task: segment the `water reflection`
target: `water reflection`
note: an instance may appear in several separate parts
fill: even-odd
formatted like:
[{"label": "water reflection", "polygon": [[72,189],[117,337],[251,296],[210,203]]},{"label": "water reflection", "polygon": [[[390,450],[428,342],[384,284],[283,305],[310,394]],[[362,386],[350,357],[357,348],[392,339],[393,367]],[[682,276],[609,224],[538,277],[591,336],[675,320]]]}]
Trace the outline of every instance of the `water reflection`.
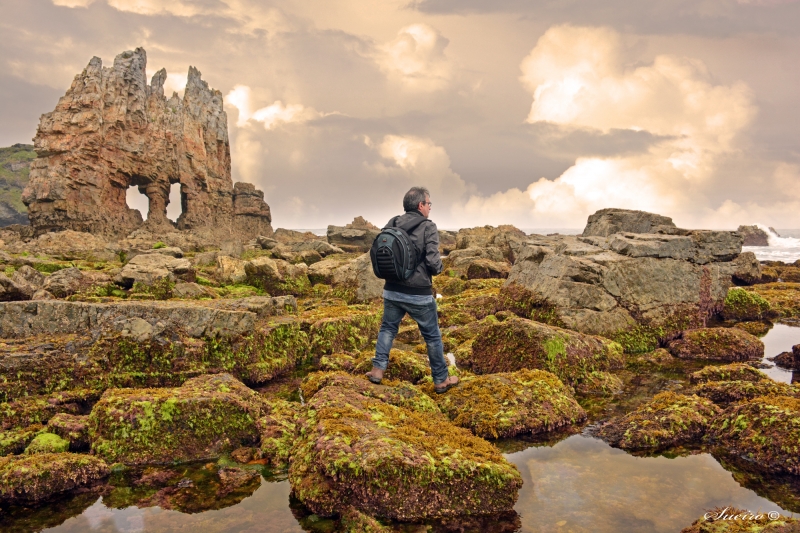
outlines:
[{"label": "water reflection", "polygon": [[304,531],[293,514],[289,504],[290,485],[286,481],[277,483],[264,482],[253,494],[234,506],[192,514],[155,507],[139,508],[134,506],[121,509],[111,509],[104,504],[102,496],[79,516],[68,519],[63,524],[45,531],[56,533],[74,533],[90,531],[100,533],[183,532],[190,531],[199,533],[258,532],[292,533]]},{"label": "water reflection", "polygon": [[524,483],[516,508],[522,518],[522,531],[542,533],[558,532],[587,533],[618,532],[673,533],[690,524],[708,508],[731,505],[755,511],[783,511],[779,506],[743,487],[710,455],[705,453],[669,459],[665,457],[636,457],[612,448],[600,440],[575,434],[552,447],[534,447],[507,457],[516,464],[523,476]]},{"label": "water reflection", "polygon": [[[765,362],[772,365],[766,358],[776,356],[785,351],[791,351],[792,346],[800,343],[800,328],[781,324],[775,324],[773,328],[761,339],[765,346]],[[794,372],[774,366],[774,367],[761,370],[775,381],[789,383],[794,383],[800,381],[800,372]]]}]

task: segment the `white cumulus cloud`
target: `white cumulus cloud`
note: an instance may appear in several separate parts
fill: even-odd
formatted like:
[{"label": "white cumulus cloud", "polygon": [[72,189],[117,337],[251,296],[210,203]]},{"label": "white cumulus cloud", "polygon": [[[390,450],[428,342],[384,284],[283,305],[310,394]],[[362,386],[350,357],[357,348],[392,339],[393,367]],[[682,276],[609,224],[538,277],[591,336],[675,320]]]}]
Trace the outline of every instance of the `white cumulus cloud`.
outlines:
[{"label": "white cumulus cloud", "polygon": [[665,138],[642,154],[608,157],[583,157],[555,180],[539,179],[523,191],[515,190],[498,193],[487,198],[472,197],[463,210],[465,215],[483,216],[504,211],[523,219],[528,212],[528,225],[543,227],[582,226],[588,214],[605,207],[640,209],[668,214],[690,224],[711,215],[713,208],[703,199],[704,188],[713,177],[721,157],[736,151],[736,140],[752,120],[756,111],[750,91],[745,84],[715,85],[703,63],[696,59],[665,55],[656,56],[650,64],[632,67],[625,64],[623,40],[619,34],[611,29],[564,26],[555,26],[548,30],[521,64],[523,85],[532,93],[533,101],[527,122],[552,122],[566,128],[581,128],[606,132],[614,129],[643,130]]},{"label": "white cumulus cloud", "polygon": [[452,75],[452,67],[444,52],[449,42],[443,35],[434,28],[427,24],[419,23],[406,26],[400,30],[396,38],[380,47],[378,52],[377,59],[379,66],[392,79],[398,80],[408,89],[425,92],[435,91],[445,88],[450,82]]},{"label": "white cumulus cloud", "polygon": [[275,128],[283,124],[302,123],[328,115],[333,113],[322,113],[312,108],[299,104],[292,104],[284,105],[282,101],[277,100],[272,104],[252,111],[251,96],[252,91],[249,86],[237,85],[225,97],[226,102],[238,110],[237,127],[245,127],[250,120],[260,123],[268,130]]}]

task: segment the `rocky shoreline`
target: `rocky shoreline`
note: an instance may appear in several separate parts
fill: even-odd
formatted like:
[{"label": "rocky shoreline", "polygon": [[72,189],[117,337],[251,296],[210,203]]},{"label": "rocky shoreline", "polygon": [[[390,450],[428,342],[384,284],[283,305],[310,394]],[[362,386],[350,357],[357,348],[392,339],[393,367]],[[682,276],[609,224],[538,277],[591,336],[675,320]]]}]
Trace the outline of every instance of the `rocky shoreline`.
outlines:
[{"label": "rocky shoreline", "polygon": [[[389,531],[399,524],[427,524],[443,532],[471,526],[512,532],[520,523],[514,508],[524,478],[498,447],[502,439],[552,439],[583,430],[629,453],[653,454],[702,449],[731,461],[747,461],[758,474],[798,475],[800,389],[760,373],[765,346],[759,339],[776,321],[795,325],[800,318],[800,264],[762,264],[742,248],[744,236],[738,232],[681,229],[663,215],[609,208],[591,215],[581,236],[528,235],[512,226],[480,227],[440,233],[445,271],[434,279],[445,346],[461,385],[444,395],[434,394],[422,340],[414,323],[403,321],[384,383],[377,387],[365,379],[381,318],[382,282],[373,276],[367,250],[378,229],[360,216],[344,227],[329,226],[326,237],[273,228],[263,194],[246,184],[232,184],[222,99],[191,71],[185,99],[164,98],[160,72],[148,86],[143,77],[146,55],[139,50],[119,55],[112,68],[93,60],[53,112],[42,117],[26,200],[31,225],[0,228],[0,508],[42,508],[101,494],[115,505],[155,506],[189,513],[236,504],[259,487],[263,472],[287,476],[298,513],[330,518],[343,531]],[[95,106],[100,89],[128,97],[122,125],[79,131],[59,126],[111,112]],[[133,184],[150,195],[150,217],[143,223],[123,204],[108,202]],[[164,193],[172,182],[180,183],[189,208],[175,225],[163,217]],[[668,371],[681,379],[663,382],[634,397],[629,393],[652,374]],[[800,368],[800,345],[774,360],[781,368]],[[204,142],[206,149],[190,168],[168,154],[189,154]],[[100,173],[94,145],[114,148]],[[190,137],[186,124],[209,126],[203,138]],[[706,520],[683,531],[724,531]],[[141,144],[121,143],[117,127],[134,134]],[[746,531],[781,531],[774,521]],[[213,222],[197,222],[213,211]]]}]

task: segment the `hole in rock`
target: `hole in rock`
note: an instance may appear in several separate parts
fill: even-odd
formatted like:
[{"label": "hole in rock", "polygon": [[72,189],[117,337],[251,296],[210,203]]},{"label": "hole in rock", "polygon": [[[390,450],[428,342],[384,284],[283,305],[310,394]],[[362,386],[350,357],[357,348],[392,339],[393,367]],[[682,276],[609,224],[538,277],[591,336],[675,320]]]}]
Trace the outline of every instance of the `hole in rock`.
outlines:
[{"label": "hole in rock", "polygon": [[149,207],[149,200],[146,195],[139,192],[138,186],[132,185],[126,190],[126,203],[129,208],[137,210],[141,213],[143,219],[146,220],[148,215]]},{"label": "hole in rock", "polygon": [[182,206],[181,187],[180,183],[174,183],[170,185],[169,202],[166,210],[167,212],[167,217],[175,223],[183,211]]}]

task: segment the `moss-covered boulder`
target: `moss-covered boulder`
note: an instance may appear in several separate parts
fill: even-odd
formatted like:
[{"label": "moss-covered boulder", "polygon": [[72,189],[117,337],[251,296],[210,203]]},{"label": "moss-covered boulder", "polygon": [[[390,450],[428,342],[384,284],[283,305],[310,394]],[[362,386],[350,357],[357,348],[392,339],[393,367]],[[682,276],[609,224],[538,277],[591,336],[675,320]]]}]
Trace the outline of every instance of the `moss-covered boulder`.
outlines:
[{"label": "moss-covered boulder", "polygon": [[148,389],[109,389],[94,407],[90,415],[89,430],[92,452],[110,462],[120,462],[128,464],[164,464],[216,458],[241,446],[257,443],[259,438],[256,422],[260,415],[262,403],[258,395],[228,374],[202,376],[188,381],[180,388]]},{"label": "moss-covered boulder", "polygon": [[89,420],[88,416],[74,415],[63,413],[58,413],[47,422],[47,430],[61,437],[69,442],[69,451],[75,452],[88,450],[89,446],[89,441],[88,428]]},{"label": "moss-covered boulder", "polygon": [[724,406],[728,404],[767,395],[800,396],[800,389],[787,383],[776,382],[768,378],[757,382],[747,381],[710,381],[699,384],[693,391],[697,395],[708,399],[719,405]]},{"label": "moss-covered boulder", "polygon": [[695,395],[690,396],[667,392],[661,392],[650,401],[634,411],[611,420],[598,429],[598,435],[613,446],[628,450],[661,449],[698,441],[702,438],[710,422],[721,410],[709,400]]},{"label": "moss-covered boulder", "polygon": [[107,464],[101,459],[93,456],[67,453],[51,453],[17,456],[0,457],[0,500],[19,500],[24,501],[41,500],[53,495],[69,491],[95,483],[107,477],[110,473]]},{"label": "moss-covered boulder", "polygon": [[722,317],[726,320],[741,321],[757,321],[770,318],[775,315],[768,301],[758,294],[738,287],[734,287],[728,290],[721,313]]},{"label": "moss-covered boulder", "polygon": [[[406,381],[416,384],[430,375],[429,363],[426,355],[392,348],[389,355],[389,364],[384,374],[384,379]],[[319,367],[322,371],[344,371],[358,375],[363,374],[371,370],[374,351],[363,351],[355,355],[344,353],[337,353],[321,357]]]},{"label": "moss-covered boulder", "polygon": [[257,423],[260,434],[260,457],[268,461],[268,463],[276,467],[284,467],[288,465],[290,450],[295,440],[297,419],[304,409],[299,403],[276,399],[266,402],[262,410],[262,414]]},{"label": "moss-covered boulder", "polygon": [[764,344],[756,337],[738,328],[698,328],[683,331],[678,338],[668,344],[669,351],[676,357],[684,359],[702,359],[733,362],[737,361],[760,360],[764,354]]},{"label": "moss-covered boulder", "polygon": [[443,419],[441,411],[435,402],[419,388],[408,383],[384,379],[381,385],[373,384],[363,377],[347,374],[343,372],[318,372],[307,375],[300,387],[306,400],[310,399],[325,387],[334,386],[353,391],[370,398],[376,399],[385,403]]},{"label": "moss-covered boulder", "polygon": [[800,283],[796,282],[785,282],[768,283],[755,285],[747,288],[747,290],[759,295],[769,302],[771,309],[777,313],[781,318],[800,318]]},{"label": "moss-covered boulder", "polygon": [[0,431],[0,456],[21,454],[27,448],[30,443],[43,429],[42,424],[36,424],[23,428]]},{"label": "moss-covered boulder", "polygon": [[525,319],[514,317],[489,325],[472,341],[470,346],[465,346],[456,353],[458,365],[479,374],[488,374],[502,372],[512,372],[524,369],[539,369],[549,371],[566,383],[574,386],[588,379],[592,372],[621,368],[624,364],[624,357],[620,345],[604,338],[583,334]]},{"label": "moss-covered boulder", "polygon": [[540,370],[521,370],[515,372],[463,377],[460,384],[445,394],[435,394],[432,383],[424,385],[421,389],[431,396],[455,425],[471,430],[475,435],[486,438],[510,437],[524,433],[542,433],[579,422],[586,418],[586,413],[578,404],[567,387],[553,374]]},{"label": "moss-covered boulder", "polygon": [[707,366],[700,370],[691,374],[690,381],[695,384],[711,381],[740,381],[757,382],[768,378],[766,375],[757,369],[749,365],[741,363],[733,363],[731,364],[718,366],[712,365]]},{"label": "moss-covered boulder", "polygon": [[335,306],[323,307],[307,312],[300,316],[304,329],[308,334],[312,354],[318,356],[340,352],[355,352],[367,348],[376,339],[381,322],[382,312],[378,308],[364,305],[354,306]]},{"label": "moss-covered boulder", "polygon": [[69,441],[62,438],[54,433],[42,432],[37,435],[26,448],[24,453],[28,455],[38,454],[55,453],[67,452],[69,449]]},{"label": "moss-covered boulder", "polygon": [[689,526],[683,529],[679,533],[792,533],[800,531],[800,521],[775,513],[753,512],[732,507],[719,507],[709,510]]},{"label": "moss-covered boulder", "polygon": [[776,472],[786,472],[800,476],[800,411],[800,398],[773,395],[754,398],[748,401],[731,405],[713,421],[708,430],[706,437],[710,443],[722,445],[726,452],[757,464],[765,471]]},{"label": "moss-covered boulder", "polygon": [[339,386],[327,386],[316,393],[309,402],[306,416],[301,418],[298,438],[293,448],[289,479],[295,496],[317,515],[330,516],[350,506],[367,515],[405,521],[464,515],[492,514],[512,510],[523,480],[515,466],[506,461],[494,446],[445,420],[398,407]]}]

